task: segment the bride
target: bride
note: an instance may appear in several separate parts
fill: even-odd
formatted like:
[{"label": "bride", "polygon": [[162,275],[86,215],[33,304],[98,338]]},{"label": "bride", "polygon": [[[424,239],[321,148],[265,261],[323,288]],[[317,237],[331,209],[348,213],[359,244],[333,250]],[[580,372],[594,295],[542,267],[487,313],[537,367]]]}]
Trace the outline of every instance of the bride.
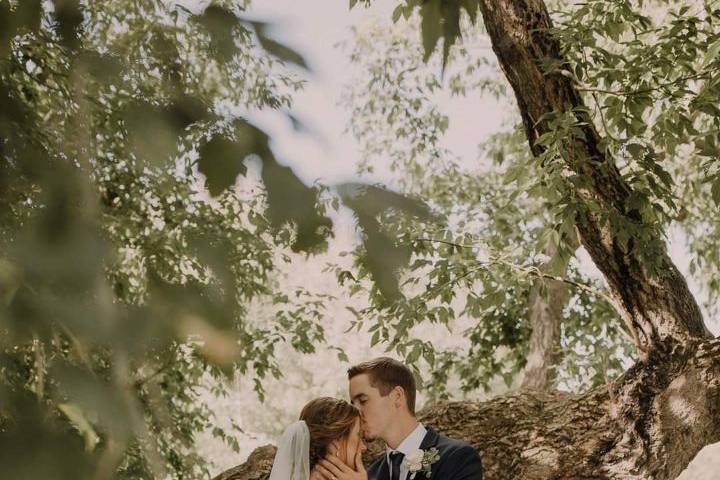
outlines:
[{"label": "bride", "polygon": [[[299,420],[287,427],[280,440],[269,480],[322,480],[327,478],[341,480],[348,478],[367,478],[361,457],[366,448],[361,436],[360,413],[355,407],[343,400],[326,397],[321,397],[311,401],[302,409]],[[320,464],[325,458],[324,466],[328,460],[336,467],[330,472]]]}]

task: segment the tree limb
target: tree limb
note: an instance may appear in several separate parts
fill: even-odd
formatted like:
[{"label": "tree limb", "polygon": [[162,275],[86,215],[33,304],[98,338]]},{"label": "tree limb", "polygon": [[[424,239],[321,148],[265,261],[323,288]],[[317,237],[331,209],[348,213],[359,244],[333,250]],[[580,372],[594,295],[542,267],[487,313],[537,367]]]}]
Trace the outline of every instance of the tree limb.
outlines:
[{"label": "tree limb", "polygon": [[641,358],[647,359],[651,349],[672,350],[672,346],[708,336],[700,310],[684,279],[669,257],[659,232],[653,233],[652,227],[643,224],[640,214],[628,206],[632,191],[609,156],[600,149],[601,139],[588,114],[580,93],[572,79],[557,73],[546,73],[542,67],[549,60],[562,63],[559,41],[551,35],[552,22],[543,0],[481,0],[480,5],[485,25],[502,69],[514,91],[531,150],[535,156],[541,156],[545,150],[537,141],[540,136],[553,130],[549,120],[553,115],[567,113],[574,115],[583,134],[570,139],[569,150],[563,159],[569,169],[589,182],[589,187],[577,187],[577,196],[589,204],[597,205],[601,211],[615,215],[627,223],[647,229],[657,264],[657,271],[651,273],[643,262],[641,249],[648,249],[651,245],[637,245],[635,237],[625,244],[618,240],[608,219],[589,211],[576,219],[581,242],[607,280],[614,303],[620,306],[623,319],[630,329],[638,332],[638,342]]}]

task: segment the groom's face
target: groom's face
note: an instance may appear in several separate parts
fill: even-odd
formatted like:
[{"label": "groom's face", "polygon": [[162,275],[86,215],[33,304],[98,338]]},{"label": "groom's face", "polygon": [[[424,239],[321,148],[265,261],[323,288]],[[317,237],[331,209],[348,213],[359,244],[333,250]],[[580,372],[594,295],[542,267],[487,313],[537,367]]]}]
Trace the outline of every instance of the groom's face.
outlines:
[{"label": "groom's face", "polygon": [[391,423],[394,411],[393,402],[390,395],[382,396],[378,388],[374,387],[368,374],[359,374],[350,379],[349,386],[351,400],[353,405],[360,410],[364,437],[368,439],[373,439],[378,437],[382,438],[387,426]]}]

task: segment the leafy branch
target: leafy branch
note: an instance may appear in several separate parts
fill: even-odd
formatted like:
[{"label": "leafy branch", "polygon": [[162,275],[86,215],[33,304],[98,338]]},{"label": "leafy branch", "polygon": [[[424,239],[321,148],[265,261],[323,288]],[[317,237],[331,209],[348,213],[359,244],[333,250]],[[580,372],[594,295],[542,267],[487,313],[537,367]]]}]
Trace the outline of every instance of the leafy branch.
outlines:
[{"label": "leafy branch", "polygon": [[[583,290],[604,299],[614,306],[614,301],[607,293],[583,283],[574,281],[567,278],[549,274],[543,271],[538,267],[534,265],[525,266],[516,264],[503,259],[503,257],[491,257],[486,261],[478,261],[482,267],[486,267],[494,265],[502,265],[516,271],[536,278],[540,278],[564,283]],[[415,241],[424,242],[440,243],[452,246],[459,249],[476,248],[483,248],[482,244],[461,244],[444,240],[429,238],[416,238]]]},{"label": "leafy branch", "polygon": [[720,71],[720,65],[716,67],[699,72],[695,74],[680,77],[674,80],[651,87],[637,90],[613,90],[590,87],[581,82],[573,76],[562,73],[566,76],[569,76],[572,80],[576,82],[579,91],[593,93],[599,93],[617,96],[631,96],[644,95],[685,82],[693,80],[709,79],[713,73]]}]

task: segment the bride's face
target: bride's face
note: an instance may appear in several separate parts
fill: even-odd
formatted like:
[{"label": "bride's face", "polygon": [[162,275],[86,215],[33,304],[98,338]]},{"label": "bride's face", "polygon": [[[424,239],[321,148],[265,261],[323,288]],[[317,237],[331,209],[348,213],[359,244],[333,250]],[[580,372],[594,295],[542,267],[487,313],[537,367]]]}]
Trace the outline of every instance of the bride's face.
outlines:
[{"label": "bride's face", "polygon": [[336,444],[336,453],[345,464],[354,468],[354,461],[358,451],[364,452],[367,448],[362,439],[361,430],[360,418],[358,417],[351,431],[346,438],[343,439]]}]

